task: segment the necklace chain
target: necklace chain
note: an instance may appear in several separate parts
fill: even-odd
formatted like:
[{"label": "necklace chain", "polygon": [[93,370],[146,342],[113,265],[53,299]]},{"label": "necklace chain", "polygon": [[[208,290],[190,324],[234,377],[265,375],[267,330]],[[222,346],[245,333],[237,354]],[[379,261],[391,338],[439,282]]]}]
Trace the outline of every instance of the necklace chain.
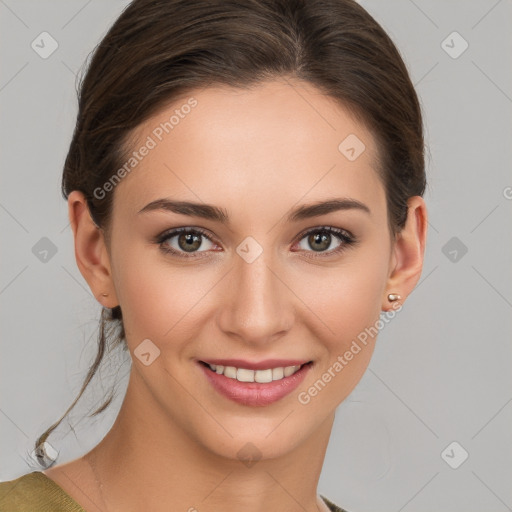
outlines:
[{"label": "necklace chain", "polygon": [[94,475],[95,480],[97,485],[104,509],[102,509],[106,512],[108,512],[108,507],[107,507],[103,493],[103,485],[98,478],[98,476],[95,467],[96,466],[95,461],[95,454],[92,453],[88,454],[84,457],[86,461],[89,465]]}]

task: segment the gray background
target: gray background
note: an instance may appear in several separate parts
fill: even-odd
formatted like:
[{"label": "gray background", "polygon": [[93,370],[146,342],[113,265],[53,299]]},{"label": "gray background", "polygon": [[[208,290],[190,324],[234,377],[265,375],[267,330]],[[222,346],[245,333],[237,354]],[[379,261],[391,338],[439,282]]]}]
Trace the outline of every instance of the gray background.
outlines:
[{"label": "gray background", "polygon": [[[429,189],[425,196],[429,212],[428,244],[422,278],[396,318],[381,331],[369,369],[353,393],[339,406],[318,490],[352,512],[383,511],[512,511],[512,341],[512,241],[510,226],[512,203],[512,68],[511,0],[393,0],[362,0],[362,5],[383,25],[400,49],[419,93],[425,116]],[[1,175],[0,204],[1,250],[0,297],[1,331],[0,480],[10,480],[37,468],[30,458],[35,437],[62,415],[76,395],[94,355],[100,307],[77,269],[65,202],[60,194],[61,171],[76,116],[75,74],[127,2],[91,0],[0,0],[0,41]],[[58,464],[79,457],[98,443],[112,425],[123,397],[130,365],[127,353],[107,364],[70,417],[49,439],[59,453]],[[30,45],[45,30],[59,43],[55,52],[44,60]],[[96,420],[84,418],[102,399],[115,381],[119,382],[115,403]],[[463,449],[470,455],[461,465]],[[470,45],[461,55],[465,40]]]}]

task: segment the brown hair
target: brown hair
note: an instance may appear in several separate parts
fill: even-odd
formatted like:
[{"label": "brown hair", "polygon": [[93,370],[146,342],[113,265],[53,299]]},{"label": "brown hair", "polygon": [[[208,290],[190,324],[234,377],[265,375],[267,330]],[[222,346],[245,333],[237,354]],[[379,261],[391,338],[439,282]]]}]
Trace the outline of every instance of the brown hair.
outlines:
[{"label": "brown hair", "polygon": [[[63,170],[62,193],[66,199],[72,190],[84,192],[92,219],[104,233],[108,244],[113,192],[100,199],[93,192],[108,181],[126,160],[131,135],[137,126],[184,93],[211,85],[226,85],[245,88],[263,81],[288,77],[309,82],[345,107],[372,132],[377,143],[379,158],[378,171],[386,192],[389,230],[393,236],[402,229],[407,217],[407,201],[411,196],[423,195],[426,186],[422,116],[419,102],[405,65],[396,47],[381,26],[355,0],[134,0],[124,10],[94,51],[86,74],[81,78],[77,121]],[[121,309],[117,306],[111,310],[103,308],[100,321],[97,356],[87,375],[79,395],[60,419],[46,430],[35,442],[36,454],[41,465],[50,465],[42,445],[78,401],[100,365],[109,338],[112,347],[122,344],[126,348]],[[108,336],[107,325],[120,327],[115,336]],[[111,396],[91,416],[97,415],[111,403]]]}]

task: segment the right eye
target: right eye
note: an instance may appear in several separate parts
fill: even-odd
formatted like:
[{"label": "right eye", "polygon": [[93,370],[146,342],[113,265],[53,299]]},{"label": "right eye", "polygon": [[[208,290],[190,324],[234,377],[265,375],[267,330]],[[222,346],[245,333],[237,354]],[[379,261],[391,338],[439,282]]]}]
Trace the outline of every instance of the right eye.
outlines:
[{"label": "right eye", "polygon": [[[164,252],[180,257],[189,258],[198,257],[193,254],[206,252],[215,246],[209,235],[203,230],[199,228],[192,228],[186,227],[184,228],[177,228],[166,232],[158,237],[157,242]],[[206,250],[198,250],[204,248]]]}]

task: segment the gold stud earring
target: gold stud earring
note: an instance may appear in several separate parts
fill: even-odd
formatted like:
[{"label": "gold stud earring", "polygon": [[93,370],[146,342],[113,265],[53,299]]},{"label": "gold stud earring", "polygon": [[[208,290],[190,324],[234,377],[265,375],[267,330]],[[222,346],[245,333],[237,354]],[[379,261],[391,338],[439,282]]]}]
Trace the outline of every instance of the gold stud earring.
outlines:
[{"label": "gold stud earring", "polygon": [[388,300],[389,302],[393,302],[401,299],[401,296],[398,294],[388,294]]},{"label": "gold stud earring", "polygon": [[107,297],[108,295],[108,293],[103,293],[101,294],[103,297]]}]

